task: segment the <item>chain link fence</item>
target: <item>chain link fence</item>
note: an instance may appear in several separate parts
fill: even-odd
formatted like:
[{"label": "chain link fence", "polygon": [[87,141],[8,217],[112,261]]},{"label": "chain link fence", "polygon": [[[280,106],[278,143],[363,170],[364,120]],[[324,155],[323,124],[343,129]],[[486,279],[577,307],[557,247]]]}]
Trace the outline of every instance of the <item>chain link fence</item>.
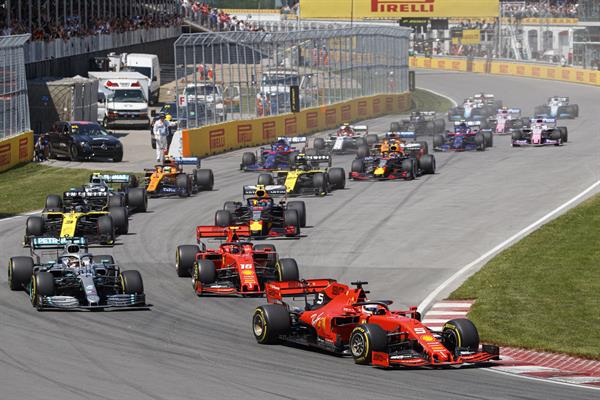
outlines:
[{"label": "chain link fence", "polygon": [[27,86],[24,57],[24,46],[30,35],[5,36],[0,36],[0,140],[10,136],[17,135],[30,129],[30,123],[27,94]]},{"label": "chain link fence", "polygon": [[298,86],[300,108],[320,106],[364,96],[387,93],[400,93],[408,90],[408,61],[409,29],[389,26],[364,26],[309,24],[283,22],[266,30],[257,32],[239,31],[212,33],[184,34],[175,43],[176,99],[179,119],[184,127],[191,128],[237,119],[246,119],[291,112],[290,87]]}]

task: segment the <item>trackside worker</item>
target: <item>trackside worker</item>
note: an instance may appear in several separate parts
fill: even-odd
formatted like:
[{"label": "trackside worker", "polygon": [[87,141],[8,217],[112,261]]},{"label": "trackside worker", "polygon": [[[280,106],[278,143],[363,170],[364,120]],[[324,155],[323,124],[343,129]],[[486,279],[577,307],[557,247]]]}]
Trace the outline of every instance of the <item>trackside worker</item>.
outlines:
[{"label": "trackside worker", "polygon": [[157,162],[162,163],[164,162],[164,155],[168,148],[168,139],[169,127],[170,123],[165,118],[165,114],[161,112],[159,120],[155,122],[153,129],[153,134],[155,138],[156,144],[156,152]]}]

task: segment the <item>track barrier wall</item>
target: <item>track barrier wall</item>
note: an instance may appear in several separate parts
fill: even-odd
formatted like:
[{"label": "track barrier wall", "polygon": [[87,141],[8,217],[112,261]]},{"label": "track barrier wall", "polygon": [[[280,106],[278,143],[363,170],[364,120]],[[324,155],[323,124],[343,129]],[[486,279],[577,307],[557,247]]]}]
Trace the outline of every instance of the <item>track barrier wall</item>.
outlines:
[{"label": "track barrier wall", "polygon": [[411,68],[437,69],[452,71],[483,73],[535,78],[560,81],[590,85],[596,86],[600,86],[600,71],[582,69],[578,68],[557,66],[538,64],[532,64],[494,60],[487,61],[483,59],[449,58],[437,57],[431,58],[414,56],[409,58],[409,64]]},{"label": "track barrier wall", "polygon": [[7,170],[19,164],[31,161],[33,158],[33,149],[34,145],[33,140],[33,132],[29,131],[18,135],[13,136],[0,140],[0,172]]},{"label": "track barrier wall", "polygon": [[238,120],[191,129],[184,129],[182,135],[183,155],[202,157],[236,149],[261,145],[274,142],[278,136],[294,136],[305,135],[329,129],[334,129],[343,123],[370,119],[383,115],[401,113],[411,109],[411,100],[409,92],[401,94],[387,94],[362,97],[338,103],[305,109],[299,112],[247,120]]}]

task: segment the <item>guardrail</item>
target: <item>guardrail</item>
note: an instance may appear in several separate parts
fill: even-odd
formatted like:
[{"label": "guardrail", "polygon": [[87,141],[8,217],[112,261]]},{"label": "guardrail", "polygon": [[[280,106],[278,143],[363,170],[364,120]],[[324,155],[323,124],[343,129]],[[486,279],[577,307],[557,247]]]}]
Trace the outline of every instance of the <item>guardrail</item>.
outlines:
[{"label": "guardrail", "polygon": [[16,165],[32,161],[33,157],[33,131],[28,131],[23,133],[0,140],[0,172],[7,170]]},{"label": "guardrail", "polygon": [[600,71],[569,67],[565,67],[542,64],[523,63],[514,61],[462,58],[440,57],[427,58],[425,57],[413,56],[409,58],[409,64],[411,68],[437,69],[444,70],[466,72],[495,74],[543,79],[583,84],[596,86],[600,86]]}]

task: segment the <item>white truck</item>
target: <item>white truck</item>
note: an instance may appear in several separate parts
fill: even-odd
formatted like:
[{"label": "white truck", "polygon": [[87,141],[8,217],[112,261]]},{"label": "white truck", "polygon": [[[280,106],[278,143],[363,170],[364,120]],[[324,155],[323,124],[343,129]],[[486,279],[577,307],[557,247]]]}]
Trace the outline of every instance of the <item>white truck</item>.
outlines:
[{"label": "white truck", "polygon": [[189,103],[197,102],[206,104],[211,109],[213,114],[216,116],[217,122],[222,122],[226,120],[226,115],[224,103],[224,90],[222,84],[209,81],[201,81],[197,83],[186,84],[183,95],[179,96],[179,106],[184,107]]},{"label": "white truck", "polygon": [[143,75],[137,72],[89,72],[88,77],[98,79],[98,121],[106,128],[121,126],[149,128],[150,124],[150,119],[148,111],[148,103],[147,98],[149,79]]},{"label": "white truck", "polygon": [[160,72],[160,66],[158,56],[153,54],[135,53],[125,53],[119,54],[113,53],[109,53],[108,57],[109,61],[109,68],[116,72],[132,71],[137,72],[147,77],[149,81],[146,96],[150,104],[156,104],[159,100],[161,83]]},{"label": "white truck", "polygon": [[[299,86],[300,92],[300,103],[303,108],[312,106],[318,99],[318,88],[313,74],[300,74],[298,70],[293,68],[271,68],[263,71],[259,89],[262,94],[267,94],[271,97],[272,109],[272,113],[277,114],[290,111],[290,86]],[[278,99],[275,107],[274,103],[274,99]],[[276,111],[272,108],[278,108]]]}]

